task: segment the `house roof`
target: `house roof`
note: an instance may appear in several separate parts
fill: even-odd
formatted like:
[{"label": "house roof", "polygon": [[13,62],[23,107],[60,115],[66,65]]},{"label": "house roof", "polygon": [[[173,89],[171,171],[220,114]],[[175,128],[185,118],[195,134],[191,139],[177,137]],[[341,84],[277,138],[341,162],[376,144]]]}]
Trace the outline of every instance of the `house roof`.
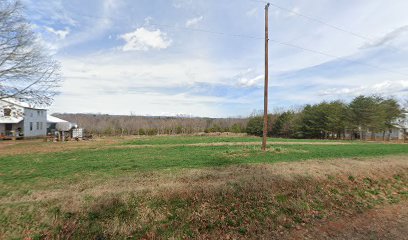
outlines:
[{"label": "house roof", "polygon": [[67,121],[50,115],[47,115],[47,122],[50,123],[65,123],[69,121]]},{"label": "house roof", "polygon": [[0,119],[0,123],[3,124],[12,124],[21,123],[19,122],[23,121],[23,117],[1,117]]},{"label": "house roof", "polygon": [[6,102],[10,104],[16,105],[20,107],[33,109],[42,110],[46,110],[45,108],[37,107],[33,105],[19,100],[14,98],[3,98],[5,99],[1,99],[0,101],[2,101]]},{"label": "house roof", "polygon": [[394,126],[398,128],[408,129],[408,113],[405,113],[405,119],[404,117],[398,120],[397,121],[395,125]]}]

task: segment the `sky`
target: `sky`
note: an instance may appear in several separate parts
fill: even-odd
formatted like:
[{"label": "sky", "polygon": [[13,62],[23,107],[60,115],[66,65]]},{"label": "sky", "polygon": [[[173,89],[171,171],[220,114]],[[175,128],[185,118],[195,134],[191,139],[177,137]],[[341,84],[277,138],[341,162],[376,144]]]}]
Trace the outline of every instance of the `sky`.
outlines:
[{"label": "sky", "polygon": [[[186,115],[208,117],[244,117],[263,108],[264,56],[264,2],[250,0],[130,0],[22,0],[26,8],[26,14],[40,40],[54,55],[61,64],[63,83],[50,111],[56,113],[91,113],[162,116]],[[408,96],[408,1],[402,0],[387,1],[383,0],[345,0],[341,1],[323,0],[306,1],[296,0],[274,0],[269,9],[270,42],[269,51],[269,103],[271,111],[292,108],[307,104],[340,99],[349,102],[354,96],[377,94],[403,99]]]}]

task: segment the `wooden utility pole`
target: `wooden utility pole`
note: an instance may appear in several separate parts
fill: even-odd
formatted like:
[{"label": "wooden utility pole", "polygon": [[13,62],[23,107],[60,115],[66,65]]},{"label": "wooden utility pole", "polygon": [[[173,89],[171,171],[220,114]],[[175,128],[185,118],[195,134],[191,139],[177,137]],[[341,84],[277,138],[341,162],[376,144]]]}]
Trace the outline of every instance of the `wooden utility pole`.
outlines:
[{"label": "wooden utility pole", "polygon": [[266,149],[267,140],[268,124],[268,78],[269,58],[269,45],[268,47],[269,39],[269,31],[268,16],[268,12],[270,4],[268,2],[265,7],[265,74],[264,95],[264,118],[263,131],[263,135],[262,150],[265,151]]}]

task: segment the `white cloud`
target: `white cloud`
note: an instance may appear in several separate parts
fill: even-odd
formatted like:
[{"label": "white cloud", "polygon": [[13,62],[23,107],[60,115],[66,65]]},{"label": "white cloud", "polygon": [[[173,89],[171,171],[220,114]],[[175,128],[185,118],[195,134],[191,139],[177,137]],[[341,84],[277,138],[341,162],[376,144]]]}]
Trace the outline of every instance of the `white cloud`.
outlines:
[{"label": "white cloud", "polygon": [[260,75],[253,78],[241,77],[243,78],[239,79],[238,85],[242,87],[250,87],[259,86],[262,82],[263,78],[264,80],[264,75]]},{"label": "white cloud", "polygon": [[328,89],[320,91],[320,95],[325,96],[330,96],[328,95],[337,96],[344,96],[344,95],[348,96],[369,95],[375,94],[382,95],[395,95],[408,94],[408,80],[402,80],[400,81],[386,81],[382,82],[372,85],[363,85],[355,87],[335,88]]},{"label": "white cloud", "polygon": [[382,37],[371,43],[369,43],[365,44],[362,48],[367,48],[378,47],[383,45],[387,45],[391,42],[399,38],[405,34],[405,36],[408,32],[408,25],[407,25],[400,27],[386,34]]},{"label": "white cloud", "polygon": [[250,68],[249,68],[244,71],[241,72],[234,77],[234,85],[240,87],[244,88],[248,88],[252,87],[261,86],[264,78],[264,75],[256,75],[256,71],[254,69]]},{"label": "white cloud", "polygon": [[[44,40],[53,46],[52,48],[58,52],[58,50],[87,42],[105,36],[111,28],[113,24],[112,16],[117,16],[117,13],[121,8],[124,1],[120,0],[104,0],[92,8],[92,16],[83,15],[91,5],[87,2],[77,6],[74,4],[61,0],[50,1],[42,0],[23,0],[30,14],[30,20],[34,22],[53,35],[45,34],[51,36],[43,36]],[[53,28],[47,26],[59,26],[59,28],[66,27],[62,30]],[[59,38],[54,38],[53,34]],[[79,6],[79,10],[75,8]]]},{"label": "white cloud", "polygon": [[199,16],[201,17],[191,18],[193,19],[188,19],[185,24],[186,27],[190,27],[195,26],[201,22],[204,18],[203,16]]},{"label": "white cloud", "polygon": [[65,80],[61,89],[62,93],[57,98],[51,112],[95,112],[119,114],[127,114],[131,112],[138,114],[163,115],[163,112],[190,114],[197,116],[211,116],[216,117],[227,116],[237,114],[227,112],[221,107],[229,104],[243,106],[254,99],[241,98],[226,96],[215,96],[210,92],[206,92],[206,86],[230,85],[232,88],[237,85],[236,79],[230,78],[238,72],[246,73],[252,71],[249,75],[255,72],[251,69],[242,71],[242,67],[237,67],[237,62],[225,61],[217,61],[207,58],[197,58],[196,55],[176,57],[169,61],[161,56],[145,58],[135,58],[133,53],[114,50],[82,57],[71,57],[61,58],[63,76]]},{"label": "white cloud", "polygon": [[[142,113],[178,112],[193,113],[197,115],[216,114],[215,105],[206,105],[207,110],[201,110],[205,104],[201,96],[221,96],[224,91],[217,86],[231,86],[227,93],[245,92],[239,96],[245,96],[256,104],[247,105],[249,110],[261,106],[255,99],[262,99],[263,42],[239,38],[217,37],[210,34],[176,31],[167,37],[163,32],[168,28],[154,27],[147,16],[154,16],[154,22],[185,25],[188,18],[204,16],[204,22],[219,31],[262,37],[263,8],[249,3],[237,4],[238,11],[228,12],[228,19],[223,11],[229,6],[228,1],[178,0],[164,1],[153,13],[148,0],[135,7],[128,1],[114,0],[88,1],[68,4],[61,0],[22,0],[30,2],[29,8],[37,10],[29,14],[30,19],[40,27],[37,31],[44,33],[44,42],[57,46],[59,50],[69,47],[56,56],[60,58],[71,57],[73,62],[62,61],[67,84],[62,88],[63,94],[57,104],[60,109],[69,108],[72,100],[78,99],[77,111],[96,111],[116,113],[127,113],[127,102],[134,102],[133,97],[148,104],[137,104],[128,110],[146,109]],[[363,62],[396,72],[408,72],[406,52],[389,51],[386,44],[403,50],[408,47],[407,31],[401,31],[408,21],[407,9],[408,1],[399,0],[392,4],[379,0],[354,2],[352,6],[331,1],[317,0],[317,3],[299,2],[280,3],[284,7],[373,39],[372,46],[377,45],[382,48],[362,49],[366,41],[350,34],[298,16],[290,17],[287,11],[271,8],[274,27],[273,39],[349,59]],[[330,62],[333,58],[277,44],[271,43],[271,84],[280,84],[272,88],[271,101],[276,101],[278,105],[296,104],[317,102],[323,99],[340,98],[350,99],[352,94],[379,92],[383,88],[390,94],[408,95],[400,91],[403,84],[387,83],[383,81],[399,82],[408,78],[345,61]],[[125,43],[123,38],[124,34],[141,27],[164,41],[158,42],[130,38]],[[194,89],[204,85],[202,91],[190,92],[185,98],[194,103],[194,108],[187,108],[188,101],[179,104],[177,94],[189,88]],[[56,30],[63,30],[67,26],[71,31],[64,41],[59,41],[58,36],[44,31],[44,26],[52,26]],[[172,50],[143,52],[143,57],[132,61],[135,52],[125,52],[125,44],[129,50],[167,49],[171,43]],[[153,105],[155,97],[152,92],[161,94],[167,106]],[[75,25],[69,20],[54,21],[59,14],[73,18]],[[241,75],[236,74],[251,65],[255,70]],[[112,106],[98,106],[98,102],[106,102],[108,98]],[[221,108],[227,99],[222,98],[217,105]],[[95,101],[85,101],[89,95],[95,96]],[[207,84],[215,90],[205,92]],[[99,53],[107,53],[101,61]],[[87,102],[87,107],[81,106],[79,102]],[[211,15],[205,14],[208,9],[212,9]],[[123,103],[123,111],[116,108]],[[90,16],[80,16],[91,11]],[[249,94],[260,94],[256,98]],[[41,11],[49,6],[49,11]],[[258,13],[256,17],[246,17]],[[163,109],[175,106],[172,110]],[[119,52],[117,46],[124,50]],[[107,40],[113,35],[112,41]]]},{"label": "white cloud", "polygon": [[167,34],[162,32],[158,29],[153,31],[148,30],[143,27],[141,27],[132,32],[124,34],[120,36],[126,42],[122,49],[124,51],[146,51],[150,49],[164,49],[168,48],[171,44],[172,40],[167,37]]},{"label": "white cloud", "polygon": [[50,27],[45,27],[46,30],[51,33],[56,35],[60,40],[64,40],[70,32],[70,29],[69,28],[65,28],[65,30],[55,30],[54,28]]}]

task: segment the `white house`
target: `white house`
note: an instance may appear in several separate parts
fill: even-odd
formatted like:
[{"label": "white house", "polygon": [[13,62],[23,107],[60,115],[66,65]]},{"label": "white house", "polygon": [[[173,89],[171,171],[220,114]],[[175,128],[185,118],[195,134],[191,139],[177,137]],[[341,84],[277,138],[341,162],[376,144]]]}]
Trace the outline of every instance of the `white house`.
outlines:
[{"label": "white house", "polygon": [[[399,140],[403,140],[407,137],[408,133],[408,113],[405,113],[405,117],[399,119],[395,121],[392,128],[387,131],[380,133],[376,133],[372,136],[376,139],[380,139]],[[373,133],[369,132],[368,132],[368,136],[369,136]]]},{"label": "white house", "polygon": [[402,118],[398,120],[396,124],[396,128],[399,129],[399,139],[403,139],[408,137],[408,113],[405,113],[405,118]]},{"label": "white house", "polygon": [[0,138],[30,138],[46,136],[47,132],[47,110],[42,108],[37,108],[26,103],[19,101],[15,99],[8,98],[6,99],[0,99]]}]

